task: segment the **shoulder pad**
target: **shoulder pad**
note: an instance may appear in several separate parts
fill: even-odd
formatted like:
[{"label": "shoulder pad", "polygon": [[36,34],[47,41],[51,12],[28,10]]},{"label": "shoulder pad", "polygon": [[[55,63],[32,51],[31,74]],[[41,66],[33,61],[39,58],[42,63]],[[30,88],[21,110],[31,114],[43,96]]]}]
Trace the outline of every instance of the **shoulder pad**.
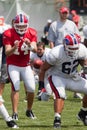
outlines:
[{"label": "shoulder pad", "polygon": [[37,33],[35,29],[31,28],[28,29],[28,30],[31,35],[36,35]]}]

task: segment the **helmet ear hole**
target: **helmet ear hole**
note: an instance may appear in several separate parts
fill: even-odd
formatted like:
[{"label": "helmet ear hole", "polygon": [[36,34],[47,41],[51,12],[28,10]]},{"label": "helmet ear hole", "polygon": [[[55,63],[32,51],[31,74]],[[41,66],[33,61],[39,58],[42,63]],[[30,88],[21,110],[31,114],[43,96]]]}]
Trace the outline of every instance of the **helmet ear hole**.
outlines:
[{"label": "helmet ear hole", "polygon": [[16,15],[16,16],[14,20],[14,28],[18,34],[23,35],[26,31],[28,27],[28,17],[24,14],[20,14]]}]

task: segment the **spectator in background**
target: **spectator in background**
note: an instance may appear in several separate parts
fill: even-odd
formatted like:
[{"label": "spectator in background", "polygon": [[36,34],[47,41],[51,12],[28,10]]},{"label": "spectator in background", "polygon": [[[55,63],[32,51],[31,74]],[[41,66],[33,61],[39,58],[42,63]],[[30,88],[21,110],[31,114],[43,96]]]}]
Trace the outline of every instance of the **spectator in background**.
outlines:
[{"label": "spectator in background", "polygon": [[71,10],[72,17],[72,21],[76,24],[77,28],[80,20],[80,16],[77,14],[76,10]]},{"label": "spectator in background", "polygon": [[72,20],[76,25],[78,27],[79,31],[81,31],[84,24],[84,22],[82,16],[78,15],[76,11],[77,10],[71,10]]},{"label": "spectator in background", "polygon": [[18,128],[17,124],[15,123],[8,113],[3,103],[4,101],[2,97],[5,85],[8,81],[8,77],[7,70],[6,60],[5,49],[3,45],[3,34],[5,30],[11,27],[11,26],[5,23],[5,20],[3,16],[0,16],[0,114],[4,119],[6,122],[8,127],[14,128]]},{"label": "spectator in background", "polygon": [[49,18],[47,21],[46,27],[45,25],[43,32],[44,32],[44,34],[41,39],[41,41],[45,43],[45,45],[48,45],[48,41],[47,38],[49,29],[52,22],[51,18],[50,20]]},{"label": "spectator in background", "polygon": [[52,22],[51,18],[50,20],[49,18],[47,21],[47,24],[44,28],[44,35],[47,36],[48,36],[48,34],[49,28]]},{"label": "spectator in background", "polygon": [[69,9],[66,7],[61,7],[59,11],[59,19],[53,22],[52,23],[49,29],[48,37],[47,38],[49,41],[50,48],[54,48],[53,47],[58,45],[61,44],[62,44],[63,39],[66,34],[71,33],[75,33],[79,34],[79,31],[77,27],[73,21],[67,19],[69,15]]}]

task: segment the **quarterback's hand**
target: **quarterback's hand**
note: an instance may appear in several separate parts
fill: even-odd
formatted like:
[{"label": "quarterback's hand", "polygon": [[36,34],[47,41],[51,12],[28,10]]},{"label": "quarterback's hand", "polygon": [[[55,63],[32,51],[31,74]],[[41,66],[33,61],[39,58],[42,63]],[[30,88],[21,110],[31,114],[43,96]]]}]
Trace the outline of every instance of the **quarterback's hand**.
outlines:
[{"label": "quarterback's hand", "polygon": [[14,43],[14,48],[17,49],[18,48],[21,41],[16,40]]},{"label": "quarterback's hand", "polygon": [[29,39],[27,38],[25,38],[24,41],[26,45],[30,46],[31,43]]}]

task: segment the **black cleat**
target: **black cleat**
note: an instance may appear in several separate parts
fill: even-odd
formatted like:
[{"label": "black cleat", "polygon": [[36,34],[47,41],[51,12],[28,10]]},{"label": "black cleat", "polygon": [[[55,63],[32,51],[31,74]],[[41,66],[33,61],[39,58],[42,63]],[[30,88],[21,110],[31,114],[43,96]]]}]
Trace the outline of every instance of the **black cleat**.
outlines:
[{"label": "black cleat", "polygon": [[17,121],[18,119],[18,114],[17,113],[13,113],[12,118],[12,119]]},{"label": "black cleat", "polygon": [[27,110],[26,112],[26,116],[32,119],[36,119],[36,117],[33,113],[32,110]]},{"label": "black cleat", "polygon": [[79,113],[78,114],[78,119],[82,121],[85,126],[87,126],[87,111],[85,111],[81,109]]},{"label": "black cleat", "polygon": [[54,128],[60,128],[61,126],[61,119],[59,117],[55,117],[54,122]]},{"label": "black cleat", "polygon": [[10,121],[8,121],[6,122],[8,127],[12,128],[16,128],[14,129],[19,128],[16,123],[12,120]]}]

